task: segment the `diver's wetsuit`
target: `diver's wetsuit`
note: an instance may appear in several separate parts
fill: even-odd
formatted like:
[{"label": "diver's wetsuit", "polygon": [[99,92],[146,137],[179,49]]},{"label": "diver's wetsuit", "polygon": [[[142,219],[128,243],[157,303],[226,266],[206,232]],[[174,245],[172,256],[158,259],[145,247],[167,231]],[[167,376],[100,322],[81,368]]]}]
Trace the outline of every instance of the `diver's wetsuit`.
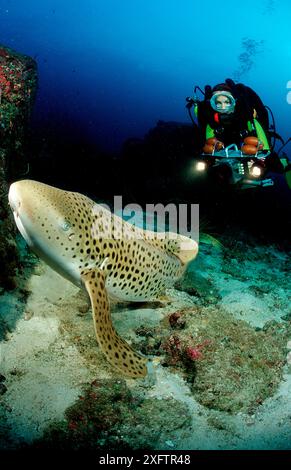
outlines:
[{"label": "diver's wetsuit", "polygon": [[[240,147],[245,137],[250,136],[255,136],[262,142],[264,150],[270,150],[270,146],[265,132],[259,121],[255,118],[247,120],[240,115],[242,114],[236,111],[230,114],[225,114],[212,111],[206,110],[209,117],[208,121],[204,127],[205,137],[205,141],[209,138],[215,137],[223,142],[225,146],[235,143],[239,147]],[[197,107],[197,116],[199,120],[199,107]]]}]

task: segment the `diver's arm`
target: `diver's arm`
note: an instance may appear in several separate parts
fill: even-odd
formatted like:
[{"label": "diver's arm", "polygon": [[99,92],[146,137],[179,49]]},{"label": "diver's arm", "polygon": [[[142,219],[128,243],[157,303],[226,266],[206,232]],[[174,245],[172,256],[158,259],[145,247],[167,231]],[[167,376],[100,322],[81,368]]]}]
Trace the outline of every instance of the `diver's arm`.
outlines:
[{"label": "diver's arm", "polygon": [[[208,123],[205,130],[205,140],[209,139],[207,138],[211,138],[215,137],[215,133],[214,131]],[[197,119],[198,119],[198,116],[199,110],[197,102],[194,106],[194,113]]]},{"label": "diver's arm", "polygon": [[270,150],[270,146],[268,140],[264,131],[261,125],[257,119],[255,118],[254,117],[253,122],[258,139],[260,140],[263,145],[263,150]]}]

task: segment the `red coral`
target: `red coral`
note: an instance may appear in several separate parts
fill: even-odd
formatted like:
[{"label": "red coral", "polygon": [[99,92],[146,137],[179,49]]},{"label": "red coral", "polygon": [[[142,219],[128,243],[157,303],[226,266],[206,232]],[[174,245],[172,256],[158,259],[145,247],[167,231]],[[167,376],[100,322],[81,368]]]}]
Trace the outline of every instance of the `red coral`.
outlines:
[{"label": "red coral", "polygon": [[203,358],[203,355],[201,350],[205,348],[207,346],[211,344],[211,341],[209,340],[204,340],[203,342],[198,344],[194,346],[189,346],[185,349],[185,353],[188,358],[193,361],[199,360]]},{"label": "red coral", "polygon": [[188,358],[194,361],[201,359],[203,357],[202,353],[198,347],[189,347],[187,348],[186,348],[185,352]]},{"label": "red coral", "polygon": [[10,80],[7,79],[2,67],[0,65],[0,87],[1,89],[6,95],[10,93],[11,89],[11,84]]},{"label": "red coral", "polygon": [[162,346],[165,352],[166,351],[169,356],[169,364],[174,365],[178,363],[181,359],[181,355],[182,349],[181,341],[179,337],[175,335],[171,335],[163,346]]},{"label": "red coral", "polygon": [[70,421],[68,425],[68,428],[71,430],[76,430],[78,428],[78,424],[74,421]]},{"label": "red coral", "polygon": [[9,56],[9,55],[5,49],[1,48],[0,49],[0,57],[8,58]]},{"label": "red coral", "polygon": [[6,63],[0,63],[0,88],[2,93],[8,101],[16,101],[20,98],[24,98],[25,88],[24,73],[24,69],[23,64],[16,60]]}]

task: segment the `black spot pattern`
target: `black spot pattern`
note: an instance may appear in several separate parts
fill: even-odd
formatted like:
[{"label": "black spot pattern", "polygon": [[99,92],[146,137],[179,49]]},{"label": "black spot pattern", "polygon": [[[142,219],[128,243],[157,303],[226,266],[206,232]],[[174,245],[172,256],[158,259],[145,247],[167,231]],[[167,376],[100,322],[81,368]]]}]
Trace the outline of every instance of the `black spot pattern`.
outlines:
[{"label": "black spot pattern", "polygon": [[[109,309],[109,304],[105,287],[105,273],[98,271],[97,274],[97,281],[92,281],[95,277],[96,273],[94,272],[87,272],[84,276],[85,284],[91,299],[93,311],[93,316],[97,340],[108,361],[115,367],[123,372],[127,377],[141,377],[145,376],[147,372],[146,363],[146,359],[131,349],[127,343],[118,336],[112,325]],[[91,288],[94,284],[95,289]]]}]

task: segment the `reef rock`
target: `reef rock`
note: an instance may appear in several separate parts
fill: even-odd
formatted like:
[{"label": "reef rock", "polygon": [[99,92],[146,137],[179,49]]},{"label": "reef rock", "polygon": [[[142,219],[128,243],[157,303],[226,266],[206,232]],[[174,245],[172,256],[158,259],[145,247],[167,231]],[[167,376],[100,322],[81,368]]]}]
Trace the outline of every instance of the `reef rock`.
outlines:
[{"label": "reef rock", "polygon": [[16,230],[12,215],[9,209],[7,196],[9,183],[13,180],[19,178],[25,173],[27,165],[25,157],[26,151],[25,147],[30,115],[35,96],[37,81],[37,71],[36,62],[31,58],[18,53],[6,47],[0,46],[0,285],[9,288],[14,287],[13,277],[18,263],[18,258],[15,240]]}]

